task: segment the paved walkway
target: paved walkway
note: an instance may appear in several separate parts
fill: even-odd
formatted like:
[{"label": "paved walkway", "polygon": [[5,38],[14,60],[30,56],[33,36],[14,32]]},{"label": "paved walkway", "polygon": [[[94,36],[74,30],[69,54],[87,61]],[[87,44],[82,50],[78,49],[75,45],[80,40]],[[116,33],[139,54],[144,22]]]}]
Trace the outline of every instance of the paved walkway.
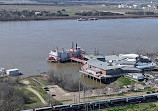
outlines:
[{"label": "paved walkway", "polygon": [[40,99],[43,104],[47,104],[47,103],[39,93],[39,92],[35,90],[32,88],[31,88],[30,84],[27,88],[28,90],[32,92],[36,95],[37,95],[39,99]]},{"label": "paved walkway", "polygon": [[29,85],[31,83],[29,81],[25,80],[23,80],[22,83],[26,84],[27,86],[28,84],[27,89],[32,92],[40,99],[43,104],[47,104],[47,103],[39,93],[39,92],[35,90]]}]

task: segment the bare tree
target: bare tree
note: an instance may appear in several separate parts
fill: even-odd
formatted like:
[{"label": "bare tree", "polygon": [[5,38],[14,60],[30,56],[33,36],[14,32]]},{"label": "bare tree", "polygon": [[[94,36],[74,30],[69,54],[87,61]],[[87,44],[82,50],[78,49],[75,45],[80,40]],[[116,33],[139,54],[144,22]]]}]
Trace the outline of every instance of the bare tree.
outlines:
[{"label": "bare tree", "polygon": [[0,79],[0,84],[1,82],[0,87],[0,107],[1,111],[21,111],[19,110],[23,109],[25,102],[27,102],[27,101],[26,97],[27,98],[20,89],[20,88],[16,82],[18,81],[14,80],[8,78],[6,79]]},{"label": "bare tree", "polygon": [[[48,71],[49,78],[48,76],[48,81],[52,83],[53,84],[58,85],[66,90],[73,91],[79,91],[79,80],[77,80],[70,76],[67,76],[67,74],[63,75],[64,74],[56,74],[52,71],[50,71],[49,73]],[[81,83],[80,86],[80,90],[83,90],[83,87],[88,87],[86,86]]]}]

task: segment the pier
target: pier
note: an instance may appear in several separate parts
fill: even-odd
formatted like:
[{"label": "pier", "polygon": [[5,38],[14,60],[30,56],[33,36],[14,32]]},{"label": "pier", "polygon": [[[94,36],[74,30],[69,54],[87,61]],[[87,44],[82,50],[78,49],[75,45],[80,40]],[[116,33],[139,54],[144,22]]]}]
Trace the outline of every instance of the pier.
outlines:
[{"label": "pier", "polygon": [[88,61],[80,59],[79,58],[71,57],[70,60],[76,62],[84,64]]},{"label": "pier", "polygon": [[101,77],[95,76],[94,75],[82,70],[79,70],[79,72],[85,74],[87,77],[100,82],[100,83],[104,81],[105,83],[106,78],[105,77]]}]

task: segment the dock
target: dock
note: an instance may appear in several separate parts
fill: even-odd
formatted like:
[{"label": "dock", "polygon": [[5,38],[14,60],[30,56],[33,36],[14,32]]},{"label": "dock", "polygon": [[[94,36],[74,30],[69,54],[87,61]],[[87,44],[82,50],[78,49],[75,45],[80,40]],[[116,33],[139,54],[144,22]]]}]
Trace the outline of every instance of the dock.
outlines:
[{"label": "dock", "polygon": [[76,62],[84,64],[88,61],[80,59],[79,58],[71,57],[70,60]]},{"label": "dock", "polygon": [[79,72],[84,74],[88,77],[92,79],[97,81],[98,80],[101,84],[101,82],[106,80],[106,78],[104,77],[100,77],[94,76],[94,75],[82,70],[79,70]]}]

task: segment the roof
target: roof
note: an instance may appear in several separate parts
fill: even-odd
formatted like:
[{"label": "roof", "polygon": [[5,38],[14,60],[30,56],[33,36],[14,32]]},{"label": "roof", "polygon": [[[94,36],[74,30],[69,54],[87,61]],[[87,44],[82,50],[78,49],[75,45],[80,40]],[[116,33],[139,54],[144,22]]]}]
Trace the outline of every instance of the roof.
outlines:
[{"label": "roof", "polygon": [[138,78],[136,79],[143,79],[144,77],[144,75],[140,74],[134,74],[132,75]]},{"label": "roof", "polygon": [[100,55],[95,55],[97,56],[93,55],[88,55],[84,54],[85,57],[88,58],[93,59],[102,58],[106,58]]},{"label": "roof", "polygon": [[121,60],[119,61],[114,61],[112,62],[116,64],[127,65],[135,65],[136,62],[134,61]]},{"label": "roof", "polygon": [[141,71],[140,72],[143,70],[133,67],[123,67],[120,69],[125,70],[137,71]]},{"label": "roof", "polygon": [[109,65],[109,63],[100,61],[96,59],[90,59],[92,60],[88,60],[87,63],[87,64],[98,68],[103,70],[107,70],[116,69],[120,68],[120,66],[114,65]]},{"label": "roof", "polygon": [[105,60],[109,60],[107,61],[113,60],[117,60],[115,61],[120,60],[122,60],[124,58],[114,55],[108,55],[110,56],[105,56]]},{"label": "roof", "polygon": [[134,73],[131,75],[142,76],[144,75],[141,73]]},{"label": "roof", "polygon": [[142,69],[148,68],[152,68],[156,66],[156,63],[152,62],[150,63],[138,63],[137,62],[136,67]]},{"label": "roof", "polygon": [[138,54],[119,54],[119,57],[124,57],[131,58],[135,58],[139,56]]},{"label": "roof", "polygon": [[21,110],[24,111],[33,111],[33,109],[28,109],[26,110]]},{"label": "roof", "polygon": [[15,71],[20,69],[9,69],[6,71]]}]

